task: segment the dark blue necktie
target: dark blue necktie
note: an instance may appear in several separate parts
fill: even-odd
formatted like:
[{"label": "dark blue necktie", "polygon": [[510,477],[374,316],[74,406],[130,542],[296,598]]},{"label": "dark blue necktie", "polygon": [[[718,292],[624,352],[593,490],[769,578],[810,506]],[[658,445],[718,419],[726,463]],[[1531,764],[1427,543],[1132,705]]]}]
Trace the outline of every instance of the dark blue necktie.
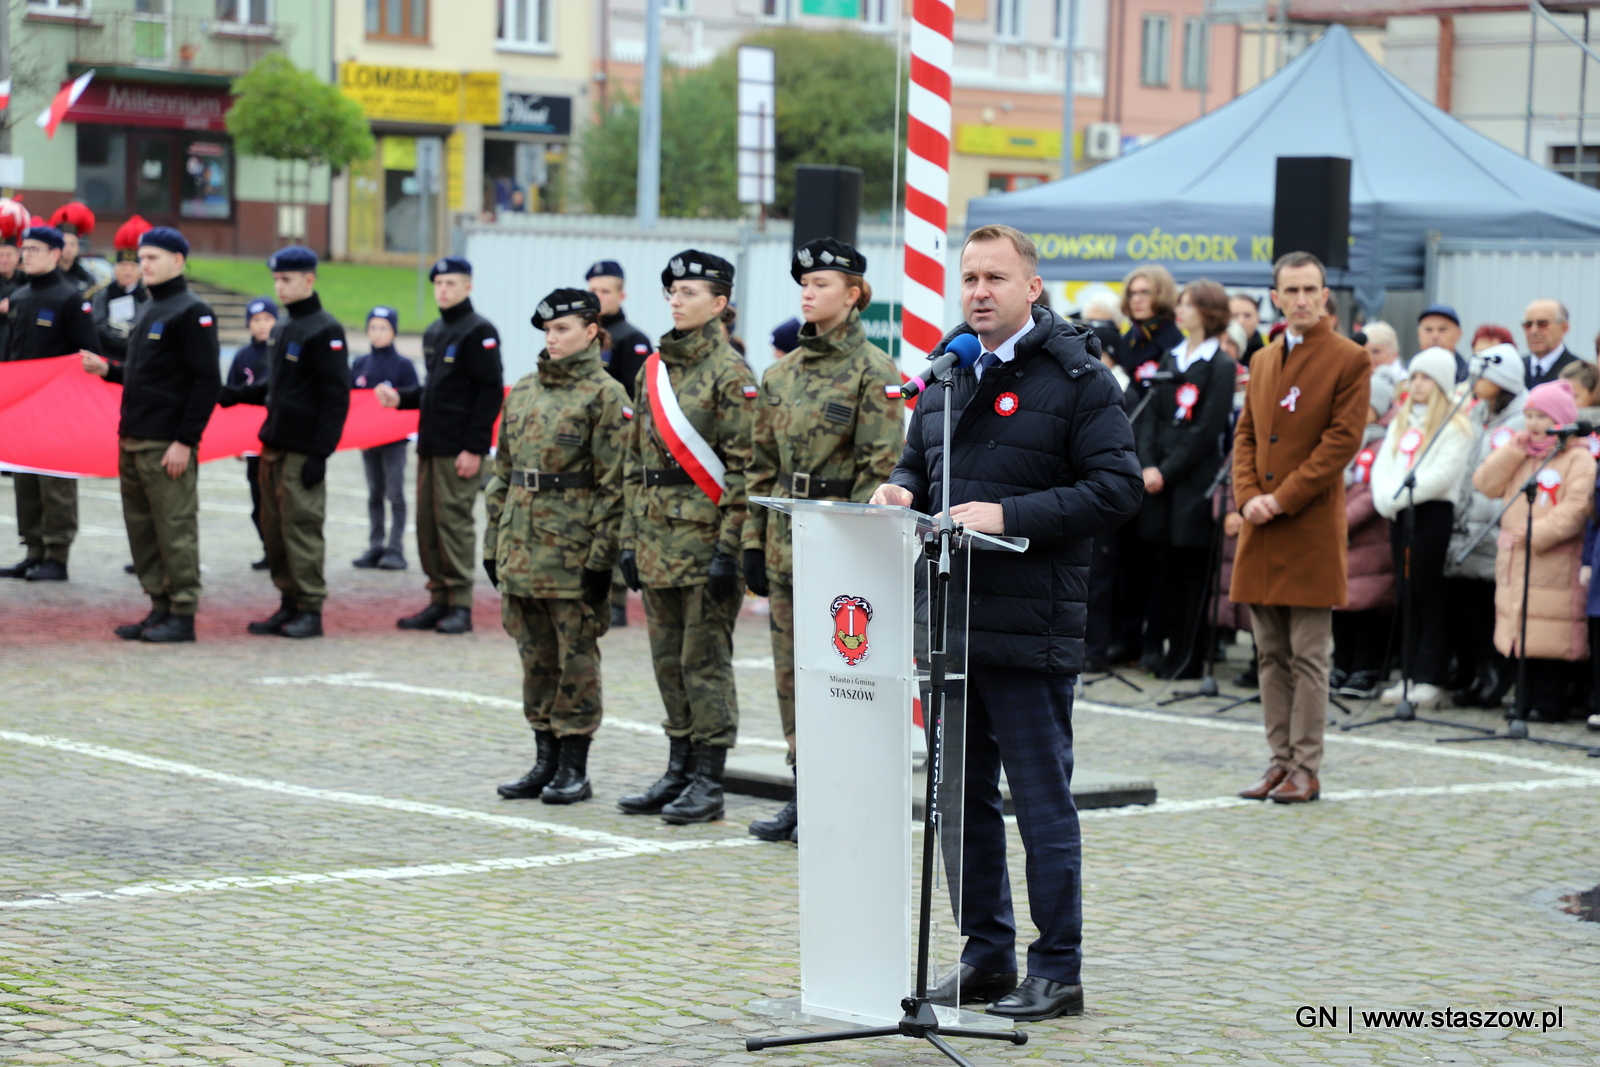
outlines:
[{"label": "dark blue necktie", "polygon": [[999,365],[1002,361],[995,353],[984,351],[977,362],[980,369],[979,378],[981,379],[983,373]]}]

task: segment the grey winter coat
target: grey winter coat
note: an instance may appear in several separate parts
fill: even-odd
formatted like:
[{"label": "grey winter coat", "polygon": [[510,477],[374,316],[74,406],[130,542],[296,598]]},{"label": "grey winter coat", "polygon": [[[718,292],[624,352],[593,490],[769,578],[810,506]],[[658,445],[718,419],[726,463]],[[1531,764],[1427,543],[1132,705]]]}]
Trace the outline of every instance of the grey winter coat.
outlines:
[{"label": "grey winter coat", "polygon": [[[1467,414],[1473,424],[1481,428],[1472,447],[1455,500],[1454,525],[1445,566],[1445,575],[1494,583],[1497,552],[1497,529],[1491,529],[1502,508],[1502,501],[1477,491],[1472,483],[1473,475],[1496,446],[1497,437],[1501,441],[1524,428],[1522,412],[1527,397],[1525,393],[1516,395],[1500,415],[1491,415],[1487,403],[1478,403]],[[1457,556],[1481,534],[1481,538],[1469,556],[1458,564]]]}]

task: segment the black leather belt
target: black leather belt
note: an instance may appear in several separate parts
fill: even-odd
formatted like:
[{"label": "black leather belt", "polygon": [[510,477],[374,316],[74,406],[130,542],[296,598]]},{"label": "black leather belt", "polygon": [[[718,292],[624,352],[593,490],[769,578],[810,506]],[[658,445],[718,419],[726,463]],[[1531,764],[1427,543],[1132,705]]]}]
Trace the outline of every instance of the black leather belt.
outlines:
[{"label": "black leather belt", "polygon": [[536,491],[593,487],[594,480],[592,471],[557,472],[545,472],[533,470],[515,470],[511,473],[510,480],[512,485]]},{"label": "black leather belt", "polygon": [[785,472],[779,474],[777,481],[778,493],[799,499],[818,499],[831,497],[849,499],[854,489],[854,480],[843,478],[826,479],[816,477],[807,473],[791,473]]},{"label": "black leather belt", "polygon": [[648,487],[687,485],[694,484],[693,480],[688,471],[682,468],[660,469],[651,469],[647,468],[643,470],[644,485]]}]

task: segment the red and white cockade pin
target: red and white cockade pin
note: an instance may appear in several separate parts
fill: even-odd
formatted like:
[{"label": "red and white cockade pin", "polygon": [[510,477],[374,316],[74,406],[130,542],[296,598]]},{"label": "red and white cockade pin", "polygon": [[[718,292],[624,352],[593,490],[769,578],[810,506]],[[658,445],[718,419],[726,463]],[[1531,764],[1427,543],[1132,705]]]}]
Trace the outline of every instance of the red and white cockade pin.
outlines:
[{"label": "red and white cockade pin", "polygon": [[1502,427],[1493,434],[1490,439],[1492,448],[1497,449],[1504,447],[1512,441],[1515,433],[1508,427]]},{"label": "red and white cockade pin", "polygon": [[1008,417],[1012,415],[1018,410],[1020,401],[1017,395],[1011,392],[1004,392],[996,398],[994,408],[997,414]]},{"label": "red and white cockade pin", "polygon": [[1354,478],[1356,484],[1370,483],[1371,477],[1371,471],[1376,455],[1375,451],[1369,447],[1358,453],[1355,462],[1356,468]]},{"label": "red and white cockade pin", "polygon": [[1539,488],[1538,497],[1536,502],[1555,506],[1557,502],[1556,492],[1562,486],[1562,478],[1560,472],[1549,467],[1539,473],[1537,480]]},{"label": "red and white cockade pin", "polygon": [[1407,430],[1401,437],[1399,441],[1399,450],[1405,457],[1408,470],[1412,465],[1416,454],[1423,442],[1423,432],[1419,429],[1414,427]]},{"label": "red and white cockade pin", "polygon": [[1182,421],[1191,419],[1193,409],[1199,398],[1199,387],[1193,383],[1184,383],[1176,392],[1176,402],[1178,409],[1178,419]]},{"label": "red and white cockade pin", "polygon": [[1279,402],[1279,406],[1283,407],[1292,413],[1296,411],[1298,399],[1300,398],[1301,392],[1298,386],[1292,386],[1286,396]]}]

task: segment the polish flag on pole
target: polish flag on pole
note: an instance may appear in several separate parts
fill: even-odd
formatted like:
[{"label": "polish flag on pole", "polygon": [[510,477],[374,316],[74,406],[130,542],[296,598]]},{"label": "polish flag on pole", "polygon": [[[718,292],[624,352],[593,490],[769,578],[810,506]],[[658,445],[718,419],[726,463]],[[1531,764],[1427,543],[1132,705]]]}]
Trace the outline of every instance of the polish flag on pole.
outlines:
[{"label": "polish flag on pole", "polygon": [[8,110],[12,87],[12,80],[8,78],[0,80],[0,111]]},{"label": "polish flag on pole", "polygon": [[48,137],[52,139],[60,123],[68,110],[76,103],[91,81],[95,72],[90,70],[62,88],[53,99],[49,107],[37,117],[36,124],[46,130]]}]

